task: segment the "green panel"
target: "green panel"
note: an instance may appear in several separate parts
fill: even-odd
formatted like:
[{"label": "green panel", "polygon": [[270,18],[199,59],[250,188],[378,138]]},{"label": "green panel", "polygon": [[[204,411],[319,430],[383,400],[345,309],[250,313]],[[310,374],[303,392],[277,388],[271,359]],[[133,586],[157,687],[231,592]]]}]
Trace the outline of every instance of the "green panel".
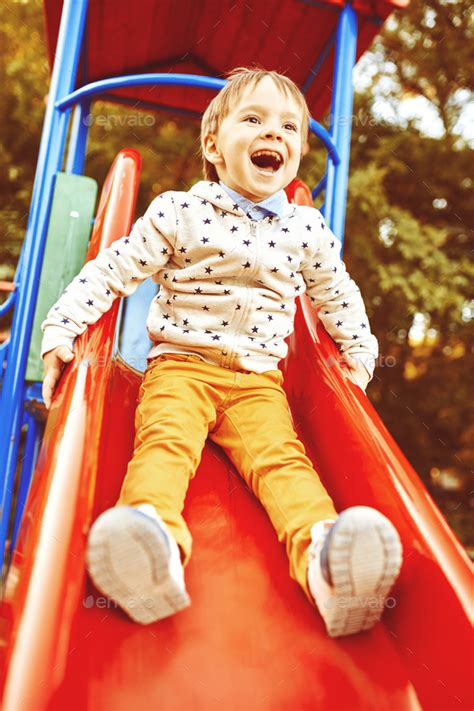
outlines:
[{"label": "green panel", "polygon": [[26,381],[43,381],[43,363],[40,357],[42,337],[41,325],[50,309],[70,282],[79,272],[84,264],[91,230],[97,193],[97,183],[92,178],[70,174],[58,173],[56,177],[39,289],[26,372]]}]

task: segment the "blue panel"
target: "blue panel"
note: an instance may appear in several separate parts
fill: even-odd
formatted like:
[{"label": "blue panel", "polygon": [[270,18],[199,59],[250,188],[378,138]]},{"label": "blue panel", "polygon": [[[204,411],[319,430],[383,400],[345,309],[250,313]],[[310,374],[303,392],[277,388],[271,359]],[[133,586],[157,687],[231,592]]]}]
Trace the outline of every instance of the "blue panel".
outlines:
[{"label": "blue panel", "polygon": [[122,330],[120,338],[119,351],[126,362],[134,368],[143,372],[146,366],[146,357],[153,344],[149,340],[145,326],[148,313],[151,302],[156,295],[158,286],[152,279],[147,279],[139,286],[135,292],[125,299],[125,310],[122,322]]}]

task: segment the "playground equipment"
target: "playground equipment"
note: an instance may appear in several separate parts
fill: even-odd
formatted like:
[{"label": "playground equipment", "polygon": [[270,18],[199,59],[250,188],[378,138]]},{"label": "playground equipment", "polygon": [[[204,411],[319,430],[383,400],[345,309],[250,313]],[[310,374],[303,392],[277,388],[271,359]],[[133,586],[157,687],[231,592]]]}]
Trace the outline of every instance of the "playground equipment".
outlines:
[{"label": "playground equipment", "polygon": [[[96,98],[198,115],[223,80],[210,76],[252,61],[285,71],[304,89],[313,115],[311,128],[328,150],[327,170],[312,196],[324,191],[323,213],[334,232],[343,238],[352,106],[351,68],[396,3],[357,1],[353,3],[287,0],[259,2],[237,0],[228,6],[211,2],[160,2],[45,0],[45,15],[50,57],[55,59],[26,237],[14,287],[2,310],[15,306],[11,337],[0,349],[2,368],[0,463],[3,511],[0,546],[9,569],[0,617],[3,629],[3,708],[7,711],[164,709],[260,709],[470,709],[470,565],[465,552],[364,394],[330,365],[337,351],[306,297],[300,299],[287,359],[281,364],[295,427],[339,510],[359,503],[376,507],[392,520],[401,534],[406,559],[381,624],[367,633],[337,641],[327,638],[322,621],[288,573],[286,557],[265,514],[219,449],[208,442],[188,495],[185,514],[194,538],[194,555],[185,573],[193,605],[178,615],[146,628],[135,625],[109,601],[97,596],[84,571],[84,545],[93,518],[115,502],[132,448],[134,411],[142,372],[123,357],[130,349],[130,316],[148,305],[139,292],[119,302],[75,342],[76,360],[65,370],[45,424],[38,362],[41,315],[61,292],[71,275],[53,264],[60,246],[66,266],[75,274],[82,263],[131,229],[139,182],[140,156],[127,148],[119,153],[103,186],[91,238],[88,242],[96,191],[94,182],[83,175],[91,103]],[[328,129],[318,123],[330,102],[332,119]],[[290,198],[300,201],[302,187],[291,186]],[[22,428],[25,436],[22,462],[18,455]]]}]

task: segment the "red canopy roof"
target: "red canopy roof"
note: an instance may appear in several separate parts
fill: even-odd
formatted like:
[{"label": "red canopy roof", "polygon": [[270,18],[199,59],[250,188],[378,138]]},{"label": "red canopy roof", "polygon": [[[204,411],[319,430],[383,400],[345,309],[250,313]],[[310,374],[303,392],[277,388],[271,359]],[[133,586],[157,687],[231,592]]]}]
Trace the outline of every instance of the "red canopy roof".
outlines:
[{"label": "red canopy roof", "polygon": [[[324,4],[315,0],[161,0],[89,0],[86,34],[78,86],[100,79],[119,75],[157,72],[186,73],[220,76],[234,67],[256,63],[268,69],[276,69],[288,75],[301,87],[305,84],[330,37],[334,33],[342,0],[327,0]],[[145,109],[149,105],[202,113],[212,94],[204,89],[166,87],[135,87],[114,92]],[[358,14],[358,57],[363,53],[379,30],[380,23],[396,8],[406,6],[410,0],[354,0],[353,4]],[[306,93],[311,112],[315,118],[321,118],[330,104],[333,58],[333,48],[314,77]],[[50,62],[54,57],[63,0],[45,0],[46,27]]]}]

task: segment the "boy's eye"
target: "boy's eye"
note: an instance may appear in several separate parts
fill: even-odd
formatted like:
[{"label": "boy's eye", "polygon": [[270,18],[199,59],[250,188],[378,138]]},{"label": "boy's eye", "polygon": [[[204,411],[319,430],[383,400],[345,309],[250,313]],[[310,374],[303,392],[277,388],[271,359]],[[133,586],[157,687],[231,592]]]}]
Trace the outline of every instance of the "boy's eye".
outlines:
[{"label": "boy's eye", "polygon": [[259,119],[255,116],[249,116],[244,119],[244,120],[252,123],[258,123],[259,121]]},{"label": "boy's eye", "polygon": [[294,131],[296,132],[298,130],[296,124],[289,122],[288,122],[284,124],[284,128],[290,130]]}]

